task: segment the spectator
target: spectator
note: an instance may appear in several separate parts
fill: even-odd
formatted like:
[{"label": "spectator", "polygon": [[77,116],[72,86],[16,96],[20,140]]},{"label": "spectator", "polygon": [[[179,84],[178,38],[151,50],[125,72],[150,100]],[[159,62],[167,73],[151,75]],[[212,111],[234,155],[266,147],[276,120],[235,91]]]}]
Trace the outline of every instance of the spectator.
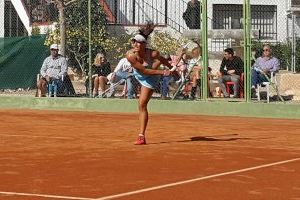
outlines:
[{"label": "spectator", "polygon": [[58,53],[59,49],[57,44],[52,44],[50,47],[50,53],[51,55],[45,59],[42,66],[40,70],[41,77],[37,84],[38,90],[38,97],[44,97],[46,96],[48,84],[51,82],[56,82],[54,83],[58,86],[57,87],[60,91],[63,86],[63,80],[67,73],[67,62],[65,58],[66,57],[64,57]]},{"label": "spectator", "polygon": [[[170,81],[179,81],[182,74],[183,77],[183,71],[187,70],[186,69],[182,62],[183,62],[183,53],[179,53],[184,50],[180,50],[178,53],[178,56],[170,55],[168,54],[164,56],[167,61],[173,66],[176,66],[176,70],[178,74],[174,74],[169,76],[162,76],[161,81],[161,95],[162,93],[161,99],[163,100],[170,99],[169,94],[169,85]],[[168,67],[164,65],[162,65],[161,68],[164,69],[168,69]]]},{"label": "spectator", "polygon": [[[201,61],[202,49],[199,45],[199,47],[194,47],[196,48],[192,49],[192,59],[197,60],[199,60],[197,65],[194,66],[191,75],[192,86],[191,91],[190,99],[194,100],[196,95],[197,89],[198,86],[200,90],[201,89],[201,85],[200,72],[201,68],[200,64],[202,60]],[[193,62],[192,60],[191,62]]]},{"label": "spectator", "polygon": [[113,73],[112,73],[107,77],[111,83],[109,94],[108,97],[114,96],[115,90],[115,83],[116,83],[122,80],[122,79],[126,81],[127,87],[127,98],[129,99],[133,99],[136,92],[135,91],[135,85],[137,88],[137,84],[135,79],[133,76],[133,69],[127,58],[124,58],[120,60]]},{"label": "spectator", "polygon": [[[162,76],[161,89],[162,96],[161,99],[163,100],[170,99],[169,94],[169,84],[171,81],[174,82],[179,85],[181,82],[185,80],[185,76],[187,72],[187,64],[188,60],[186,52],[186,49],[182,48],[179,48],[175,55],[168,55],[170,54],[165,55],[165,58],[172,67],[172,71],[175,70],[175,71],[176,72],[169,76]],[[167,66],[163,65],[160,67],[163,69],[169,69]],[[181,92],[180,95],[183,95]]]},{"label": "spectator", "polygon": [[272,56],[272,50],[270,45],[268,44],[267,44],[263,46],[263,52],[262,56],[256,59],[256,61],[253,66],[252,73],[251,81],[252,89],[251,88],[252,97],[255,97],[256,95],[256,90],[257,84],[259,84],[263,82],[268,81],[266,77],[265,76],[271,77],[271,72],[275,72],[274,73],[278,71],[280,67],[280,63],[278,59]]},{"label": "spectator", "polygon": [[220,68],[220,72],[218,80],[219,85],[222,91],[225,98],[226,98],[230,97],[226,90],[225,86],[226,82],[230,81],[234,82],[234,98],[238,98],[239,97],[240,77],[241,73],[243,73],[243,62],[240,57],[236,56],[234,56],[234,52],[232,48],[228,48],[224,50],[224,57],[221,64]]},{"label": "spectator", "polygon": [[[103,97],[103,94],[105,90],[105,87],[108,81],[107,76],[111,73],[111,69],[110,64],[106,59],[103,53],[98,53],[95,58],[94,63],[92,67],[92,77],[93,93],[93,97]],[[88,85],[88,81],[87,79],[87,83]]]},{"label": "spectator", "polygon": [[186,24],[189,28],[190,29],[200,29],[200,2],[197,0],[190,0],[187,5],[187,7],[184,13],[183,14],[183,19],[184,19]]}]

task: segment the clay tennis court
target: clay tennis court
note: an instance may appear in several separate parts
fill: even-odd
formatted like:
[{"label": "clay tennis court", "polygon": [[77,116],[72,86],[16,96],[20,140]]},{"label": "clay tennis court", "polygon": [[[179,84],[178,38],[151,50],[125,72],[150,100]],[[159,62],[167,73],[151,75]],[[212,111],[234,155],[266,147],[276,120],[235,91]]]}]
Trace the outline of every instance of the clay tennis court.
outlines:
[{"label": "clay tennis court", "polygon": [[66,199],[89,200],[95,199],[102,200],[110,199],[127,200],[216,200],[249,199],[270,200],[278,199],[287,200],[300,200],[300,125],[299,120],[205,116],[167,115],[151,114],[147,134],[147,146],[137,146],[133,145],[138,132],[138,121],[137,114],[129,114],[26,110],[0,110],[1,117],[0,126],[0,200],[49,200]]}]

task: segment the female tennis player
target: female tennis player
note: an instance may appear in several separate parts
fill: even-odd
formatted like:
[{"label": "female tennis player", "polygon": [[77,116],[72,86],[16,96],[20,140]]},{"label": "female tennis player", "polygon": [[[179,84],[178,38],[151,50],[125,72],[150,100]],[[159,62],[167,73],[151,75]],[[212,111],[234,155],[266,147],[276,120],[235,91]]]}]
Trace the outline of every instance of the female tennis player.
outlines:
[{"label": "female tennis player", "polygon": [[168,69],[162,70],[158,70],[158,67],[162,64],[167,67],[172,68],[171,64],[164,57],[160,56],[159,51],[153,50],[146,47],[147,43],[148,36],[153,32],[155,26],[151,23],[147,23],[147,24],[139,29],[139,34],[135,35],[132,41],[132,49],[128,51],[126,57],[133,67],[134,75],[136,79],[140,82],[141,86],[141,90],[138,103],[140,126],[140,132],[137,139],[135,143],[137,145],[142,145],[146,144],[145,133],[148,121],[148,114],[147,105],[153,93],[153,91],[159,83],[160,76],[156,76],[158,75],[169,76],[172,72]]}]

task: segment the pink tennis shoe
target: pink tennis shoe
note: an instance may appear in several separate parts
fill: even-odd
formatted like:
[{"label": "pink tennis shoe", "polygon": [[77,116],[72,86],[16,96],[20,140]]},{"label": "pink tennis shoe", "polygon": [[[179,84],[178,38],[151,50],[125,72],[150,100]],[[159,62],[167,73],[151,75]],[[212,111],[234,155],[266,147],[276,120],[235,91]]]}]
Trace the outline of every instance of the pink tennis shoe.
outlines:
[{"label": "pink tennis shoe", "polygon": [[138,145],[145,145],[146,143],[146,139],[144,135],[139,135],[135,143],[133,144]]}]

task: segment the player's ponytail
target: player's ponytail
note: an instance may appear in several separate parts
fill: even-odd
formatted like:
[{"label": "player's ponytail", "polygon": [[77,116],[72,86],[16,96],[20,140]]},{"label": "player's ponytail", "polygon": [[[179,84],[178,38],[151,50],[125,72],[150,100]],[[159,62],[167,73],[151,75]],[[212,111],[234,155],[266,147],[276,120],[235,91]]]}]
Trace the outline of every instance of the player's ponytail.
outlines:
[{"label": "player's ponytail", "polygon": [[139,34],[143,36],[147,41],[148,36],[152,33],[155,27],[156,26],[152,23],[154,22],[148,21],[147,20],[147,24],[143,26],[139,29]]}]

